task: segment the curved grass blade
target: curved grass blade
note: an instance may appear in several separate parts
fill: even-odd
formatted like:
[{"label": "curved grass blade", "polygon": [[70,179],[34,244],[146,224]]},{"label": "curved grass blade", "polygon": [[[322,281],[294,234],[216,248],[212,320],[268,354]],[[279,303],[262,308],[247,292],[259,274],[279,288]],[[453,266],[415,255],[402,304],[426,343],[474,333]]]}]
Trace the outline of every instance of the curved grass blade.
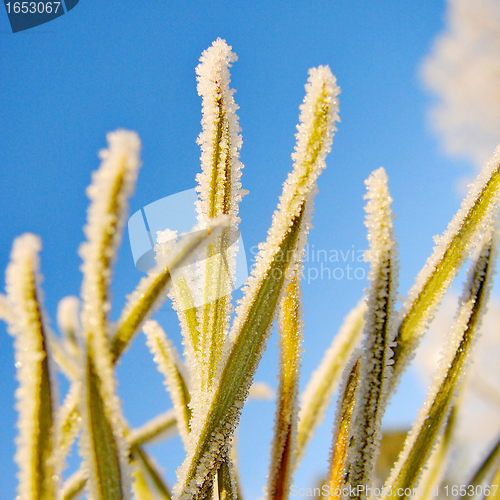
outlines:
[{"label": "curved grass blade", "polygon": [[109,149],[100,153],[102,162],[98,171],[94,173],[92,183],[88,190],[88,195],[91,201],[87,217],[87,224],[84,229],[87,239],[80,249],[83,276],[82,289],[82,333],[85,343],[83,365],[82,397],[80,413],[82,417],[82,436],[80,449],[89,477],[88,483],[90,494],[94,500],[122,500],[130,497],[130,475],[127,462],[128,451],[123,435],[123,419],[116,390],[108,338],[108,322],[107,315],[110,308],[108,293],[111,280],[111,267],[119,244],[128,206],[128,198],[134,187],[140,165],[139,157],[140,141],[134,132],[118,131],[107,136]]},{"label": "curved grass blade", "polygon": [[280,366],[274,436],[271,448],[271,459],[266,491],[266,498],[277,500],[288,498],[292,479],[296,447],[298,400],[298,388],[300,372],[302,333],[300,276],[301,266],[295,268],[293,277],[285,289],[285,293],[281,300],[279,318],[280,346]]},{"label": "curved grass blade", "polygon": [[398,268],[397,252],[392,221],[391,199],[387,184],[387,176],[384,169],[380,168],[372,173],[366,182],[368,191],[365,197],[368,201],[365,209],[367,213],[365,224],[368,228],[369,250],[367,254],[371,266],[369,276],[370,282],[367,301],[368,309],[365,315],[364,337],[360,367],[360,384],[357,392],[351,443],[348,452],[348,467],[349,483],[356,494],[350,494],[351,498],[365,498],[367,489],[372,487],[374,466],[381,439],[381,422],[387,399],[388,382],[392,374],[391,368],[395,333],[394,322],[394,310],[396,299]]},{"label": "curved grass blade", "polygon": [[342,496],[342,489],[345,483],[345,478],[347,467],[347,455],[350,439],[352,422],[356,400],[356,394],[360,381],[360,360],[357,358],[352,367],[347,367],[346,371],[348,374],[339,404],[333,435],[333,444],[331,453],[329,470],[326,482],[328,489],[328,500],[339,500]]},{"label": "curved grass blade", "polygon": [[387,497],[402,499],[408,498],[404,491],[410,491],[416,484],[449,413],[457,388],[462,378],[473,340],[480,325],[481,318],[485,308],[494,271],[498,240],[497,221],[484,236],[484,242],[479,254],[471,269],[464,293],[460,301],[461,306],[455,322],[450,340],[434,384],[430,390],[413,428],[407,437],[404,448],[386,484]]},{"label": "curved grass blade", "polygon": [[155,320],[150,320],[144,325],[143,330],[147,337],[147,344],[151,351],[158,366],[159,371],[163,374],[173,403],[176,414],[177,426],[179,433],[185,444],[187,443],[190,430],[189,425],[191,417],[191,411],[189,407],[190,399],[190,394],[183,373],[183,368],[174,346],[167,338],[165,333],[159,324]]},{"label": "curved grass blade", "polygon": [[64,400],[62,407],[60,407],[57,418],[58,428],[58,436],[56,450],[59,462],[63,468],[64,461],[72,446],[81,428],[80,416],[78,412],[78,403],[81,393],[80,381],[76,381],[71,384],[70,389]]},{"label": "curved grass blade", "polygon": [[330,347],[325,353],[319,366],[313,374],[302,395],[298,419],[297,446],[295,465],[302,459],[305,449],[316,429],[323,419],[332,397],[341,379],[341,375],[353,352],[361,340],[364,322],[364,315],[367,309],[366,300],[362,299],[346,317],[338,333],[334,338]]},{"label": "curved grass blade", "polygon": [[52,379],[54,369],[50,364],[47,352],[47,338],[44,315],[40,301],[39,280],[39,253],[41,246],[39,238],[31,234],[25,234],[14,241],[11,256],[11,261],[6,272],[6,288],[13,315],[9,324],[9,331],[14,337],[16,363],[19,386],[16,392],[16,407],[19,413],[16,460],[19,470],[18,499],[23,500],[52,500],[56,498],[60,470],[55,451],[57,432],[55,422],[55,407],[57,399],[55,392],[55,383]]},{"label": "curved grass blade", "polygon": [[[273,319],[289,261],[295,247],[302,218],[300,215],[293,223],[282,244],[282,248],[270,263],[270,269],[255,298],[237,341],[233,346],[213,397],[213,401],[203,422],[196,442],[191,442],[188,448],[188,458],[192,464],[187,472],[185,498],[206,498],[207,492],[211,491],[215,473],[229,451],[227,442],[230,438],[247,392],[251,382],[251,377],[255,371],[263,349],[265,340],[264,333],[268,333]],[[194,483],[194,476],[199,474],[203,476],[201,481]],[[273,274],[281,276],[278,280],[272,277],[274,270],[279,270]]]},{"label": "curved grass blade", "polygon": [[[103,377],[99,375],[97,366],[101,361],[90,345],[85,355],[85,378],[82,386],[83,392],[81,400],[80,413],[82,417],[82,435],[80,441],[80,450],[88,476],[87,486],[91,497],[95,500],[120,500],[129,498],[130,492],[130,474],[127,461],[128,447],[123,436],[123,423],[115,393],[110,393],[103,383]],[[106,381],[108,385],[114,374],[105,372]]]},{"label": "curved grass blade", "polygon": [[416,350],[419,340],[426,330],[445,292],[474,248],[480,243],[482,235],[495,215],[499,197],[498,193],[500,184],[500,146],[498,146],[492,158],[487,161],[461,206],[436,246],[433,253],[420,272],[401,309],[398,330],[396,338],[397,344],[394,350],[394,375],[391,381],[391,392],[396,385],[402,373]]},{"label": "curved grass blade", "polygon": [[295,162],[294,169],[285,183],[283,193],[265,244],[261,248],[256,264],[245,288],[245,295],[238,307],[236,318],[231,331],[228,352],[222,357],[221,370],[213,395],[206,399],[193,402],[200,409],[193,415],[192,439],[185,462],[178,472],[178,482],[174,488],[175,498],[203,498],[204,492],[210,490],[214,480],[214,474],[227,453],[228,445],[238,419],[267,339],[286,277],[290,278],[293,273],[293,268],[301,259],[310,222],[312,202],[318,176],[325,166],[324,160],[330,149],[337,118],[338,103],[336,98],[338,91],[333,75],[327,67],[312,69],[306,89],[306,97],[301,107],[301,114],[297,137],[297,145],[293,158]]}]

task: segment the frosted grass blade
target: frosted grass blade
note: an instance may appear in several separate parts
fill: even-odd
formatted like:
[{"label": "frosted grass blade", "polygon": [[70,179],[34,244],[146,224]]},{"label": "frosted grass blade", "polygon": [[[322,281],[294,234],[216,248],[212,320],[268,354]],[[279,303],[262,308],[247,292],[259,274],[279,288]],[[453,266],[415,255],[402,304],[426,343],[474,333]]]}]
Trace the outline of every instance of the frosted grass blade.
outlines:
[{"label": "frosted grass blade", "polygon": [[293,275],[293,268],[301,259],[310,223],[313,196],[316,190],[316,179],[325,166],[324,160],[331,147],[337,116],[338,103],[336,97],[339,90],[328,67],[320,67],[310,71],[305,100],[301,107],[300,124],[298,128],[296,149],[293,155],[294,169],[285,183],[282,195],[265,243],[261,245],[256,264],[245,287],[244,296],[236,311],[236,318],[230,334],[231,343],[223,358],[223,367],[212,398],[193,402],[200,408],[193,416],[192,439],[185,462],[178,472],[178,482],[174,488],[175,498],[203,498],[204,492],[211,488],[216,470],[227,452],[228,443],[236,425],[268,336],[285,280]]},{"label": "frosted grass blade", "polygon": [[333,444],[330,459],[330,464],[326,484],[328,488],[328,500],[338,500],[343,497],[341,493],[344,486],[347,464],[347,454],[349,445],[352,422],[356,400],[355,398],[360,380],[360,362],[358,358],[351,366],[346,366],[346,372],[348,375],[345,381],[338,407],[336,421],[334,425],[333,438]]},{"label": "frosted grass blade", "polygon": [[[85,376],[81,401],[82,433],[80,440],[80,452],[84,461],[84,467],[88,475],[87,487],[92,500],[120,500],[130,498],[130,473],[127,462],[128,448],[123,436],[123,423],[117,406],[116,395],[108,392],[107,388],[103,386],[102,377],[98,375],[96,366],[99,362],[91,349],[85,356]],[[108,377],[114,376],[109,373]]]},{"label": "frosted grass blade", "polygon": [[55,392],[55,383],[52,379],[53,371],[47,352],[47,339],[44,314],[41,304],[39,285],[39,254],[41,247],[39,238],[31,234],[25,234],[14,241],[11,256],[11,260],[6,272],[6,285],[8,301],[12,308],[12,315],[8,330],[14,336],[15,356],[19,386],[16,392],[16,408],[19,414],[18,423],[17,450],[15,458],[19,471],[18,496],[19,500],[55,500],[60,470],[55,451],[57,438],[55,422],[55,407],[57,399]]},{"label": "frosted grass blade", "polygon": [[291,483],[295,457],[297,432],[298,394],[298,388],[300,372],[301,346],[303,340],[301,310],[300,267],[296,268],[293,277],[285,289],[285,293],[281,300],[279,318],[280,348],[280,360],[279,383],[273,442],[271,446],[271,458],[265,497],[276,500],[288,498]]},{"label": "frosted grass blade", "polygon": [[493,477],[491,484],[489,488],[489,493],[487,493],[486,499],[490,500],[491,499],[496,499],[500,497],[500,465],[499,465]]},{"label": "frosted grass blade", "polygon": [[164,375],[167,387],[174,405],[174,409],[176,414],[178,432],[186,445],[190,431],[189,424],[191,417],[191,411],[189,407],[190,400],[190,396],[180,359],[173,345],[167,338],[165,333],[159,324],[155,320],[150,320],[142,327],[147,338],[147,344],[154,357],[154,361],[157,363],[159,371]]},{"label": "frosted grass blade", "polygon": [[363,334],[364,338],[360,363],[360,383],[356,399],[352,430],[352,439],[348,452],[348,467],[349,483],[356,492],[351,498],[365,498],[367,489],[372,487],[374,466],[381,439],[381,421],[384,413],[389,379],[392,374],[391,368],[395,333],[394,322],[394,310],[396,299],[398,268],[397,253],[392,220],[391,199],[388,188],[386,171],[381,168],[372,173],[366,182],[368,191],[365,197],[368,201],[365,210],[367,214],[365,222],[368,229],[369,248],[366,259],[370,261],[369,285]]},{"label": "frosted grass blade", "polygon": [[202,274],[204,299],[199,311],[199,318],[202,359],[197,368],[201,373],[200,381],[202,385],[201,390],[207,390],[215,379],[218,364],[222,354],[224,341],[229,325],[229,316],[232,308],[230,295],[233,288],[235,268],[235,255],[230,243],[230,234],[236,231],[240,220],[238,216],[239,204],[243,195],[240,179],[243,166],[238,157],[242,142],[238,120],[236,112],[238,108],[234,99],[234,90],[230,88],[230,67],[238,58],[224,40],[218,39],[201,55],[200,62],[196,70],[198,94],[202,97],[202,131],[197,141],[201,148],[201,172],[197,177],[200,202],[198,206],[200,223],[221,215],[228,216],[230,225],[212,247],[207,247],[207,260],[200,265],[204,267]]},{"label": "frosted grass blade", "polygon": [[497,251],[498,235],[497,221],[484,236],[484,241],[477,258],[470,271],[463,295],[460,300],[460,308],[436,378],[420,411],[415,424],[407,437],[405,445],[386,485],[387,491],[392,492],[385,497],[407,499],[406,495],[398,493],[415,486],[428,459],[437,438],[449,413],[453,399],[464,372],[470,349],[485,309],[495,265]]},{"label": "frosted grass blade", "polygon": [[489,223],[498,203],[500,180],[500,146],[498,146],[492,158],[486,162],[481,172],[472,186],[460,209],[453,218],[424,267],[420,272],[401,309],[398,331],[396,339],[397,345],[394,350],[394,375],[391,381],[391,390],[395,387],[408,362],[412,358],[420,338],[425,332],[444,294],[471,252],[478,244]]},{"label": "frosted grass blade", "polygon": [[58,462],[62,465],[74,442],[81,428],[80,417],[77,407],[81,392],[80,382],[76,381],[71,384],[70,389],[64,400],[63,404],[59,409],[57,417],[58,435],[56,451],[58,457]]},{"label": "frosted grass blade", "polygon": [[80,413],[82,417],[82,434],[80,449],[89,477],[88,485],[90,494],[94,500],[122,500],[130,497],[130,475],[127,462],[128,451],[123,435],[123,419],[116,391],[111,354],[109,350],[107,314],[110,308],[108,293],[111,280],[111,267],[119,244],[128,206],[128,198],[133,190],[140,165],[139,157],[140,141],[134,132],[118,131],[107,136],[109,145],[108,149],[99,153],[102,160],[100,168],[94,173],[92,183],[87,192],[91,202],[87,216],[87,224],[84,229],[87,241],[81,245],[80,252],[83,262],[82,303],[82,333],[84,344],[82,394]]},{"label": "frosted grass blade", "polygon": [[357,305],[346,317],[338,333],[334,338],[330,347],[325,353],[319,366],[313,374],[302,395],[298,419],[296,466],[302,458],[306,447],[318,426],[322,421],[340,380],[342,373],[354,350],[358,345],[361,339],[364,322],[364,314],[367,309],[366,300],[362,299]]}]

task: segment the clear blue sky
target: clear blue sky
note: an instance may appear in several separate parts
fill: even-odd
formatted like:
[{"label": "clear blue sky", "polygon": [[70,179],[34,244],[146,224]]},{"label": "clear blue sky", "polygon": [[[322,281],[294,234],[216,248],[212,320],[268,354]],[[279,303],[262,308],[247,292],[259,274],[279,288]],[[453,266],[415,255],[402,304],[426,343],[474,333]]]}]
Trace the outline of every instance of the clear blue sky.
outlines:
[{"label": "clear blue sky", "polygon": [[[12,240],[26,230],[41,235],[43,241],[42,266],[45,305],[54,326],[57,303],[65,295],[78,295],[81,277],[77,250],[82,240],[87,204],[85,190],[98,163],[97,152],[105,146],[105,133],[120,127],[138,131],[143,143],[143,165],[130,213],[160,198],[194,187],[194,178],[199,169],[199,149],[195,142],[200,129],[200,100],[196,91],[195,70],[201,52],[218,37],[225,38],[239,57],[231,73],[243,136],[243,187],[251,192],[241,204],[242,233],[250,262],[251,248],[264,239],[291,161],[298,112],[309,67],[328,63],[341,86],[339,130],[320,182],[310,249],[344,252],[366,248],[363,205],[364,180],[376,167],[385,166],[390,180],[402,268],[400,293],[404,295],[432,249],[432,235],[441,233],[460,204],[453,184],[470,166],[445,158],[427,125],[426,112],[431,102],[419,83],[418,68],[443,24],[444,3],[440,0],[362,1],[358,0],[250,2],[206,1],[93,2],[82,0],[74,10],[52,22],[19,34],[11,34],[5,10],[0,9],[1,115],[0,154],[1,181],[0,186],[0,268],[7,266]],[[344,279],[317,279],[304,284],[305,326],[303,381],[307,380],[348,310],[359,300],[366,280]],[[117,369],[126,417],[134,427],[171,405],[140,335]],[[239,448],[243,486],[247,499],[259,498],[267,471],[274,407],[272,402],[250,402],[243,416]],[[14,439],[16,416],[13,408],[15,387],[12,341],[1,324],[0,329],[0,485],[3,499],[15,497]],[[309,486],[326,468],[333,414],[331,410],[294,482],[300,487]],[[139,278],[125,233],[117,264],[113,289],[115,317]],[[387,424],[408,424],[419,402],[410,396],[418,392],[411,378],[400,393],[401,408],[389,411]],[[179,439],[154,448],[159,463],[165,468],[171,484],[182,457]],[[277,338],[272,336],[258,378],[276,386]],[[175,314],[163,310],[158,317],[178,346],[181,338]],[[333,270],[346,262],[326,263]]]}]

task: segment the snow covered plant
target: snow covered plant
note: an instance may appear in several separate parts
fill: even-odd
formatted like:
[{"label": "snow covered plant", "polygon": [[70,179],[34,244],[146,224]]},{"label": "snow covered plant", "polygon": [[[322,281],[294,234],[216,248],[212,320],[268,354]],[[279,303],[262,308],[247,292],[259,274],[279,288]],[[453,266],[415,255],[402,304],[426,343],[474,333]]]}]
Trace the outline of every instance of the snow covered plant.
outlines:
[{"label": "snow covered plant", "polygon": [[[63,298],[58,313],[59,336],[51,331],[42,305],[39,272],[40,239],[28,233],[15,240],[6,276],[6,296],[0,296],[0,313],[14,338],[19,388],[16,394],[19,416],[16,460],[19,468],[19,500],[75,499],[86,490],[92,500],[151,499],[241,499],[232,439],[275,318],[280,336],[280,366],[274,436],[265,496],[272,500],[284,499],[293,493],[292,476],[338,385],[340,389],[329,468],[322,492],[327,498],[379,496],[367,489],[375,486],[374,469],[381,442],[381,421],[388,402],[450,284],[468,257],[472,262],[449,341],[425,403],[380,494],[385,497],[407,498],[418,484],[438,485],[449,452],[454,413],[460,409],[455,401],[488,297],[497,253],[500,147],[485,167],[398,311],[396,307],[398,263],[387,177],[383,169],[376,170],[367,181],[367,218],[371,283],[366,295],[348,316],[302,396],[298,396],[302,334],[301,278],[303,253],[311,223],[317,181],[331,147],[337,117],[339,88],[328,67],[311,68],[300,113],[293,163],[268,232],[232,320],[231,292],[235,269],[234,237],[239,224],[238,205],[242,197],[239,124],[228,70],[237,57],[223,40],[217,40],[202,56],[197,71],[203,114],[200,138],[202,171],[198,176],[197,230],[175,241],[172,230],[160,233],[156,266],[139,283],[116,323],[109,322],[111,271],[140,164],[140,141],[133,132],[119,131],[108,135],[109,145],[88,191],[90,203],[85,231],[86,241],[81,247],[83,279],[80,298]],[[136,430],[129,428],[117,397],[114,366],[141,327],[169,392],[174,407]],[[176,429],[187,452],[172,493],[143,445]],[[158,322],[149,318],[168,293],[179,316],[185,354],[181,358]],[[496,443],[470,485],[498,484],[500,443]],[[64,458],[77,438],[82,459],[81,469],[63,483]],[[70,380],[70,389],[59,407],[55,381],[56,368]],[[189,263],[190,272],[174,274]]]}]

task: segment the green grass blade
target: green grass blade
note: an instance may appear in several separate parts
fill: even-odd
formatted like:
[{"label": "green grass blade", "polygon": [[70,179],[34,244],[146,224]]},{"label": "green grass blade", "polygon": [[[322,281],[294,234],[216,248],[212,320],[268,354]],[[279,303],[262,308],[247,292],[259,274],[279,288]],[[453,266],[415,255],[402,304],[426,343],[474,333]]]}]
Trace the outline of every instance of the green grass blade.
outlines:
[{"label": "green grass blade", "polygon": [[403,306],[396,339],[397,345],[394,350],[394,375],[391,382],[391,389],[395,387],[402,373],[414,353],[420,338],[425,332],[444,294],[477,243],[485,229],[489,224],[494,207],[498,204],[498,194],[500,183],[500,148],[497,148],[495,154],[485,165],[459,210],[436,246],[433,253],[420,273]]},{"label": "green grass blade", "polygon": [[404,448],[386,484],[387,497],[402,499],[409,498],[403,491],[410,491],[416,485],[449,413],[455,393],[462,377],[472,342],[479,326],[482,313],[485,308],[495,264],[497,241],[497,228],[493,227],[484,237],[484,242],[479,255],[471,270],[464,294],[460,301],[460,309],[453,330],[453,335],[448,343],[447,351],[442,361],[441,368],[434,384],[430,389],[426,401],[421,409],[416,423],[406,439]]},{"label": "green grass blade", "polygon": [[266,497],[275,500],[282,500],[288,498],[293,473],[296,450],[299,376],[300,376],[301,346],[303,338],[301,312],[300,267],[296,268],[290,283],[286,286],[285,293],[281,300],[279,318],[280,346],[280,366],[274,434],[271,450],[270,470],[268,476],[266,492]]},{"label": "green grass blade", "polygon": [[189,426],[191,417],[191,411],[189,407],[190,400],[190,396],[186,381],[182,371],[184,371],[174,346],[167,338],[165,333],[159,324],[155,320],[150,320],[144,325],[143,330],[147,337],[147,344],[154,357],[154,359],[158,366],[159,371],[164,375],[167,387],[174,405],[174,409],[176,413],[177,427],[184,443],[186,444],[190,430]]},{"label": "green grass blade", "polygon": [[348,375],[345,381],[345,385],[342,391],[333,433],[333,444],[330,459],[329,472],[325,483],[328,488],[328,500],[338,500],[342,497],[341,490],[344,486],[347,467],[347,456],[350,439],[352,422],[356,401],[356,394],[360,381],[360,361],[358,358],[352,365],[346,369]]},{"label": "green grass blade", "polygon": [[90,345],[85,360],[85,375],[83,396],[81,402],[82,427],[83,431],[80,444],[80,449],[88,476],[87,486],[93,500],[121,500],[129,497],[129,483],[127,463],[124,458],[126,448],[118,420],[120,416],[113,412],[107,388],[103,387],[102,377],[98,375],[95,358]]},{"label": "green grass blade", "polygon": [[398,268],[397,259],[397,250],[392,221],[394,217],[390,206],[392,201],[387,184],[388,180],[384,169],[380,168],[371,174],[366,182],[368,190],[365,197],[368,201],[365,209],[367,213],[365,224],[368,229],[369,250],[367,255],[370,262],[369,287],[367,301],[368,309],[365,315],[364,337],[360,367],[360,383],[356,397],[355,413],[352,428],[352,439],[348,452],[348,465],[349,484],[357,492],[350,497],[360,499],[366,497],[366,490],[372,487],[374,466],[381,439],[381,421],[386,407],[388,383],[392,373],[391,368],[395,333],[394,322],[394,310],[396,299]]},{"label": "green grass blade", "polygon": [[338,333],[334,338],[330,347],[325,353],[319,366],[311,377],[301,398],[301,406],[298,419],[296,466],[302,458],[306,448],[317,427],[322,421],[340,380],[342,373],[354,350],[358,346],[361,339],[364,322],[364,315],[367,309],[366,300],[362,299],[357,305],[346,317]]},{"label": "green grass blade", "polygon": [[60,469],[55,450],[57,438],[55,420],[55,407],[57,399],[55,392],[55,383],[52,379],[53,367],[49,364],[47,330],[40,300],[39,279],[39,253],[41,246],[39,238],[31,234],[25,234],[14,241],[10,262],[6,274],[6,285],[8,296],[8,302],[12,308],[12,316],[9,323],[9,332],[13,335],[19,388],[16,392],[16,407],[19,413],[16,460],[19,470],[18,499],[23,500],[52,500],[56,498]]},{"label": "green grass blade", "polygon": [[236,114],[237,106],[234,99],[234,90],[230,88],[230,66],[237,58],[225,41],[218,38],[202,55],[197,70],[198,92],[202,99],[202,131],[198,139],[201,149],[201,161],[202,171],[197,177],[200,198],[199,215],[206,220],[222,215],[228,215],[230,225],[212,247],[208,247],[202,286],[204,299],[199,311],[200,336],[202,355],[202,360],[197,367],[200,372],[201,391],[209,389],[215,379],[219,362],[222,355],[224,340],[228,330],[231,307],[231,295],[235,269],[235,259],[230,249],[230,233],[237,231],[239,204],[243,194],[240,179],[243,166],[239,159],[239,151],[242,143],[238,118]]}]

